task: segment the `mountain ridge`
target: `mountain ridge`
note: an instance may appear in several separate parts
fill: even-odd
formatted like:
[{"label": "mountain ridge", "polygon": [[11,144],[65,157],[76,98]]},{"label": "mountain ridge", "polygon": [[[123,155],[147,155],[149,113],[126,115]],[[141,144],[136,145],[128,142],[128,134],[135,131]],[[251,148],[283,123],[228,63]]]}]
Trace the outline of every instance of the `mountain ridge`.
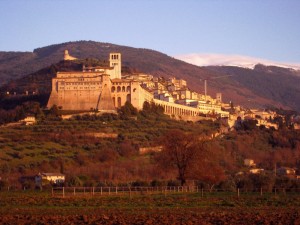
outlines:
[{"label": "mountain ridge", "polygon": [[262,64],[266,66],[275,66],[288,69],[290,68],[296,70],[300,72],[300,63],[292,63],[278,62],[266,59],[252,57],[248,56],[240,55],[231,55],[208,53],[199,54],[197,53],[192,53],[190,54],[178,55],[174,57],[197,66],[232,66],[246,68],[254,69],[255,65],[260,64]]}]

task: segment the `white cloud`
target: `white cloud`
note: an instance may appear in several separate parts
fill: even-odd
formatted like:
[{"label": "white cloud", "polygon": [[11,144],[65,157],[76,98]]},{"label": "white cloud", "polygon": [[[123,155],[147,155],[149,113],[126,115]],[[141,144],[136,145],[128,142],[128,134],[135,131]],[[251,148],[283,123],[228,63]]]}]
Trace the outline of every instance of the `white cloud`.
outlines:
[{"label": "white cloud", "polygon": [[208,66],[213,65],[222,66],[220,65],[227,66],[235,66],[253,69],[256,64],[272,65],[287,68],[292,68],[298,70],[300,70],[300,62],[299,64],[291,63],[286,63],[276,62],[269,60],[257,58],[247,56],[237,55],[214,54],[202,54],[194,53],[192,54],[178,55],[174,57],[180,60],[199,66]]}]

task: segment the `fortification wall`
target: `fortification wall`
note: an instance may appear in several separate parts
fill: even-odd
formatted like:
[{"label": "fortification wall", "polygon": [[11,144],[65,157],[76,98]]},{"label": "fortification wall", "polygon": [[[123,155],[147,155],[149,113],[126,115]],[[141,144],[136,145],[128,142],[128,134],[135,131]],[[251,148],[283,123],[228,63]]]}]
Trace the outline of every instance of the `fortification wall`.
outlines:
[{"label": "fortification wall", "polygon": [[102,90],[98,101],[97,108],[99,110],[104,111],[108,111],[115,110],[115,108],[114,104],[112,100],[111,89],[111,83],[110,76],[108,75],[103,75],[102,78],[103,83],[102,84]]},{"label": "fortification wall", "polygon": [[48,108],[52,107],[54,104],[60,107],[64,110],[87,110],[96,109],[100,94],[99,90],[95,91],[89,90],[80,91],[80,90],[64,90],[57,93],[52,93],[48,102]]},{"label": "fortification wall", "polygon": [[141,87],[139,82],[137,81],[135,81],[131,83],[131,104],[139,110],[141,110],[145,101],[150,102],[154,99],[153,94],[147,91]]}]

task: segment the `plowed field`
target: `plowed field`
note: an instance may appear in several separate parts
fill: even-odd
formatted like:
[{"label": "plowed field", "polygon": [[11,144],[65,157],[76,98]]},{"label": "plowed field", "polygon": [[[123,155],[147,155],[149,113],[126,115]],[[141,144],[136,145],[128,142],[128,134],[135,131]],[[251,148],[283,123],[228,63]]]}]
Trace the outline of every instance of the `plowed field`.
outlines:
[{"label": "plowed field", "polygon": [[196,194],[187,194],[157,195],[135,196],[131,198],[127,196],[103,196],[93,197],[89,196],[77,198],[53,198],[46,193],[32,192],[28,193],[24,192],[0,192],[0,224],[300,224],[300,197],[296,196],[256,196],[236,198],[232,196],[202,197]]}]

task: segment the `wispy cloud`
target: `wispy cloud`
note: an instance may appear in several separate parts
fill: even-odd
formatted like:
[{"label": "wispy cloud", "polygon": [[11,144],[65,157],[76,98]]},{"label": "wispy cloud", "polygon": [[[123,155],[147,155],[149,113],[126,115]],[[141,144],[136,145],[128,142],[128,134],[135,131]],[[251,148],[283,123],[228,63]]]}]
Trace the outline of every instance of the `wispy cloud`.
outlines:
[{"label": "wispy cloud", "polygon": [[269,60],[251,57],[247,56],[237,55],[214,54],[203,54],[194,53],[190,54],[180,55],[174,56],[174,57],[183,61],[199,66],[221,65],[228,66],[235,66],[247,68],[253,68],[257,64],[272,65],[287,68],[292,68],[298,70],[300,70],[300,62],[299,64],[291,63],[287,63],[277,62]]}]

